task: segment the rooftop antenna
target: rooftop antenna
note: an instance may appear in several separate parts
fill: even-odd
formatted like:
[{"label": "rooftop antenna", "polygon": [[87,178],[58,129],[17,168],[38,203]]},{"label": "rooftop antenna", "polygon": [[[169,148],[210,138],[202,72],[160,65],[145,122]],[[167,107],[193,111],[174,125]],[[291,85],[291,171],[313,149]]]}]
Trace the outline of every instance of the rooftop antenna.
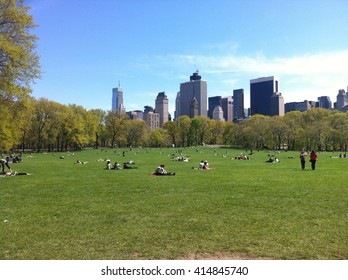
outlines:
[{"label": "rooftop antenna", "polygon": [[118,82],[118,86],[120,89],[120,79]]}]

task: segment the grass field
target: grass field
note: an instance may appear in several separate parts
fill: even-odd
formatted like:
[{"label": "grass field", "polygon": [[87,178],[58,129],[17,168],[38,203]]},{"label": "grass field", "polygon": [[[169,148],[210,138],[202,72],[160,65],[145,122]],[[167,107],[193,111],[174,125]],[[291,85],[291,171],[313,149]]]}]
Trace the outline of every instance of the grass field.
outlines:
[{"label": "grass field", "polygon": [[[178,154],[177,149],[127,149],[124,158],[121,150],[85,150],[70,156],[66,153],[37,154],[32,157],[25,156],[23,162],[11,166],[14,171],[32,173],[31,176],[0,177],[0,259],[47,259],[52,260],[93,259],[182,259],[205,254],[242,256],[246,258],[283,259],[348,259],[348,159],[331,158],[339,153],[318,153],[317,170],[311,171],[308,161],[305,172],[300,169],[299,152],[282,152],[276,155],[281,161],[275,164],[266,163],[268,151],[256,152],[249,161],[233,160],[234,156],[244,151],[225,148],[206,148],[200,147],[183,149],[183,153],[191,158],[191,162],[175,162],[169,155]],[[107,158],[120,162],[134,160],[138,169],[120,170],[105,170],[105,163],[96,160]],[[167,170],[176,172],[176,176],[149,176],[161,162],[165,164]],[[193,170],[201,160],[208,160],[212,169],[208,171]],[[84,165],[75,164],[76,160],[89,161]],[[66,159],[58,159],[63,154]]]}]

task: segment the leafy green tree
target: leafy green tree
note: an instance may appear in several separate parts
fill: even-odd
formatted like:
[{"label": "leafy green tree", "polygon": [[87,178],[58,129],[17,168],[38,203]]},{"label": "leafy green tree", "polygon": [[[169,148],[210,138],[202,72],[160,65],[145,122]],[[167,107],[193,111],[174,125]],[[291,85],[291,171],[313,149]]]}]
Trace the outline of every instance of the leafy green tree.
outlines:
[{"label": "leafy green tree", "polygon": [[336,111],[330,115],[329,122],[330,130],[329,132],[331,144],[334,150],[347,151],[348,147],[348,112],[338,112]]},{"label": "leafy green tree", "polygon": [[181,146],[186,147],[184,146],[189,146],[189,136],[191,125],[191,120],[188,115],[183,115],[179,117],[178,121],[178,125],[179,137]]},{"label": "leafy green tree", "polygon": [[289,150],[294,150],[295,148],[299,149],[303,148],[303,142],[301,139],[301,135],[303,135],[302,117],[302,113],[299,111],[293,111],[286,114],[285,115],[283,119],[284,122],[286,127],[285,138],[284,138]]},{"label": "leafy green tree", "polygon": [[32,134],[34,145],[38,152],[40,152],[48,138],[48,132],[50,125],[51,120],[52,122],[52,111],[50,105],[50,101],[45,98],[40,98],[39,100],[35,101],[34,106],[34,111],[32,117]]},{"label": "leafy green tree", "polygon": [[230,122],[227,122],[225,125],[223,133],[223,144],[236,145],[236,137],[238,125],[234,123]]},{"label": "leafy green tree", "polygon": [[165,144],[165,130],[163,129],[155,129],[150,133],[149,142],[150,146],[153,147],[163,147]]},{"label": "leafy green tree", "polygon": [[127,145],[130,147],[139,146],[146,142],[147,136],[147,130],[146,123],[142,120],[126,120],[125,122],[124,129],[125,137],[127,141]]},{"label": "leafy green tree", "polygon": [[109,138],[111,142],[111,147],[115,147],[116,143],[120,146],[126,145],[127,143],[124,132],[125,126],[125,122],[128,118],[129,117],[125,114],[118,111],[114,111],[112,110],[107,113],[105,118],[106,126],[106,131]]},{"label": "leafy green tree", "polygon": [[104,110],[100,109],[94,109],[90,111],[92,111],[96,119],[97,123],[97,128],[95,132],[95,148],[98,148],[100,144],[104,145],[105,147],[105,143],[106,137],[104,136],[105,134],[105,117],[106,113]]},{"label": "leafy green tree", "polygon": [[177,123],[173,121],[168,121],[163,124],[163,128],[166,132],[170,139],[173,145],[176,146],[177,144],[178,135],[178,131],[179,131]]},{"label": "leafy green tree", "polygon": [[326,143],[327,137],[327,133],[329,130],[329,110],[321,108],[316,108],[304,112],[302,115],[303,120],[304,136],[306,140],[306,149],[313,149],[322,150]]},{"label": "leafy green tree", "polygon": [[21,115],[18,110],[27,108],[25,104],[31,91],[30,87],[30,83],[40,75],[39,58],[35,51],[37,37],[30,32],[35,26],[33,19],[28,13],[28,7],[24,6],[23,1],[9,0],[1,0],[0,3],[0,111],[2,118],[0,125],[0,149],[7,150],[15,145],[19,144],[21,140],[21,133],[17,133],[24,128],[25,120],[19,118]]},{"label": "leafy green tree", "polygon": [[276,149],[279,149],[283,148],[283,144],[285,144],[285,137],[287,130],[286,124],[285,124],[283,116],[274,116],[269,119],[269,126],[270,132],[272,135],[273,144],[272,147]]}]

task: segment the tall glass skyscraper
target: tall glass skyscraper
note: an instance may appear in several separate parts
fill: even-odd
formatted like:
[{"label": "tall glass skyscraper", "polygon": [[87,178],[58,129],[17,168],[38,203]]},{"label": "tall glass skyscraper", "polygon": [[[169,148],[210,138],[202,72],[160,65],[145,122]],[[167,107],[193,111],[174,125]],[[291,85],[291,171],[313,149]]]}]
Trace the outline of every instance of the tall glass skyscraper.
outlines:
[{"label": "tall glass skyscraper", "polygon": [[271,110],[271,98],[275,92],[279,92],[279,78],[272,76],[270,77],[266,77],[254,79],[250,80],[250,103],[251,115],[260,114],[270,116],[272,115]]},{"label": "tall glass skyscraper", "polygon": [[125,111],[124,107],[123,106],[123,91],[119,84],[119,86],[117,87],[112,89],[112,110],[115,111]]},{"label": "tall glass skyscraper", "polygon": [[244,108],[244,89],[236,89],[234,90],[233,91],[233,119],[235,120],[239,120],[244,118],[245,117]]}]

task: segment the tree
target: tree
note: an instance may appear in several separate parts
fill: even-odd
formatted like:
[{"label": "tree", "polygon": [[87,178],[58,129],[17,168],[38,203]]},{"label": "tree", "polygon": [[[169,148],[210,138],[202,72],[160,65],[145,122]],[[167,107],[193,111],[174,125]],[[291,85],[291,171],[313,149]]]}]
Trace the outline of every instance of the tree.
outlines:
[{"label": "tree", "polygon": [[191,120],[188,115],[183,115],[179,117],[178,122],[179,138],[181,142],[181,146],[186,147],[184,146],[189,146],[189,134],[191,126]]},{"label": "tree", "polygon": [[287,128],[284,121],[283,116],[274,116],[270,118],[270,132],[272,133],[273,137],[273,148],[277,149],[281,149],[283,146]]},{"label": "tree", "polygon": [[177,123],[172,121],[168,121],[163,124],[163,128],[167,133],[172,142],[172,143],[175,147],[177,144],[178,132],[178,128]]},{"label": "tree", "polygon": [[90,111],[92,111],[98,123],[97,128],[95,132],[95,148],[98,148],[102,141],[103,141],[105,146],[105,139],[101,139],[103,134],[105,134],[105,127],[104,125],[106,112],[101,109],[94,109]]},{"label": "tree", "polygon": [[126,120],[125,123],[124,129],[125,135],[126,141],[127,139],[127,144],[129,147],[142,145],[145,141],[147,137],[147,130],[145,122],[142,120]]},{"label": "tree", "polygon": [[12,127],[16,127],[17,132],[21,129],[20,125],[24,125],[24,122],[19,122],[17,109],[21,102],[25,102],[28,98],[31,91],[30,84],[35,79],[40,76],[39,58],[35,51],[37,37],[30,32],[35,27],[32,16],[28,14],[28,7],[23,6],[23,1],[9,0],[1,0],[0,3],[0,114],[7,117],[0,122],[0,148],[8,150],[10,147],[20,143],[21,137],[20,133],[16,133]]},{"label": "tree", "polygon": [[127,115],[118,111],[114,111],[112,110],[107,113],[105,118],[106,120],[106,130],[110,140],[111,140],[111,147],[113,147],[117,144],[121,145],[125,145],[127,141],[124,134],[125,125],[125,121],[129,118],[128,117]]}]

